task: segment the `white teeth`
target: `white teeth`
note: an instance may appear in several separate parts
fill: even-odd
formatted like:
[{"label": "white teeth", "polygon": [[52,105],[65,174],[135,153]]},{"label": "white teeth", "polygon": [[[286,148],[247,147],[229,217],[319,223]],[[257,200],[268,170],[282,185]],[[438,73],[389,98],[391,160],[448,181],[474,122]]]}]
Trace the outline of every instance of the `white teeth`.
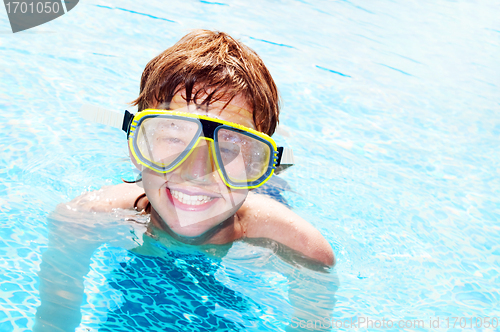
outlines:
[{"label": "white teeth", "polygon": [[170,189],[170,191],[173,197],[174,197],[181,202],[185,204],[194,205],[198,205],[206,203],[209,201],[213,200],[213,197],[208,196],[204,195],[190,195],[183,193],[182,192]]}]

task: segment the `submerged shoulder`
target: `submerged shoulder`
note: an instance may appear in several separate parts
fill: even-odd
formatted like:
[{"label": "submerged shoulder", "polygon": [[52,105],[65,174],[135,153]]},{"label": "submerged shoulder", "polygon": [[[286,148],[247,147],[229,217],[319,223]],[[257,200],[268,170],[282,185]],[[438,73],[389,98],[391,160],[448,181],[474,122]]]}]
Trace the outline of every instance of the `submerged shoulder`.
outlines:
[{"label": "submerged shoulder", "polygon": [[268,196],[250,193],[241,210],[240,218],[244,232],[244,237],[253,238],[268,238],[281,243],[303,254],[308,257],[330,266],[335,265],[335,257],[331,246],[321,233],[311,224],[283,204],[274,200]]},{"label": "submerged shoulder", "polygon": [[68,203],[69,207],[80,210],[96,212],[109,212],[116,208],[127,209],[133,209],[135,201],[144,193],[144,189],[136,183],[123,183],[117,185],[107,186],[95,191],[87,192],[77,197]]}]

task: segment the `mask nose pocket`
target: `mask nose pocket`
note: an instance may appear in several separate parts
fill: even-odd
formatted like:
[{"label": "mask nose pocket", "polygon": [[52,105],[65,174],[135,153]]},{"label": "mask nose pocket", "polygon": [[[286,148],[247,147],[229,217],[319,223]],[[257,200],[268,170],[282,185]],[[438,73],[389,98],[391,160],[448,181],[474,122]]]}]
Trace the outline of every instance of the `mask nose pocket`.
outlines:
[{"label": "mask nose pocket", "polygon": [[215,161],[214,147],[211,139],[204,137],[200,137],[190,150],[187,153],[185,157],[177,166],[182,167],[182,173],[184,177],[188,177],[193,180],[205,177],[205,176],[216,172],[218,167]]}]

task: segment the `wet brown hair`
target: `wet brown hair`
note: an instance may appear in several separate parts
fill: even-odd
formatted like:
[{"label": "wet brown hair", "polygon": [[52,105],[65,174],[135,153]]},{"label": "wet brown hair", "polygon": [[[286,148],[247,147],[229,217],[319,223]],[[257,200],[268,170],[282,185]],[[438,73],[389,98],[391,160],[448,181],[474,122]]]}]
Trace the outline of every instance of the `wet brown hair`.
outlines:
[{"label": "wet brown hair", "polygon": [[226,107],[236,95],[242,94],[252,108],[253,120],[258,130],[269,135],[274,133],[278,120],[280,108],[278,90],[268,70],[259,56],[251,49],[227,34],[222,32],[206,30],[195,30],[183,37],[174,45],[150,61],[147,65],[142,75],[139,97],[133,101],[133,105],[137,105],[139,111],[161,104],[163,108],[168,108],[173,96],[180,91],[185,90],[187,104],[193,103],[200,106],[207,106],[212,102],[219,100],[226,101]]}]

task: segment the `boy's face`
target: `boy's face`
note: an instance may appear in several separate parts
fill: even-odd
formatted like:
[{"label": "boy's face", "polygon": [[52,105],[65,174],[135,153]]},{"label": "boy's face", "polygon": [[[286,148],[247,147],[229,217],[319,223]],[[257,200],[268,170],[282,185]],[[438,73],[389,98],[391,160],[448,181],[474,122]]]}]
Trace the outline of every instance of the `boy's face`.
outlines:
[{"label": "boy's face", "polygon": [[[146,168],[142,169],[143,185],[147,196],[156,214],[152,213],[153,222],[163,228],[185,237],[195,237],[199,236],[233,216],[242,205],[248,194],[248,189],[230,189],[222,180],[213,163],[211,156],[211,149],[206,140],[201,140],[199,144],[185,161],[173,171],[165,174],[158,173]],[[243,96],[237,96],[225,107],[226,101],[217,101],[210,104],[208,108],[197,109],[193,106],[187,107],[184,97],[184,90],[175,95],[168,109],[204,115],[240,124],[250,128],[255,129],[251,108]],[[156,105],[151,108],[166,109],[161,105]]]}]

